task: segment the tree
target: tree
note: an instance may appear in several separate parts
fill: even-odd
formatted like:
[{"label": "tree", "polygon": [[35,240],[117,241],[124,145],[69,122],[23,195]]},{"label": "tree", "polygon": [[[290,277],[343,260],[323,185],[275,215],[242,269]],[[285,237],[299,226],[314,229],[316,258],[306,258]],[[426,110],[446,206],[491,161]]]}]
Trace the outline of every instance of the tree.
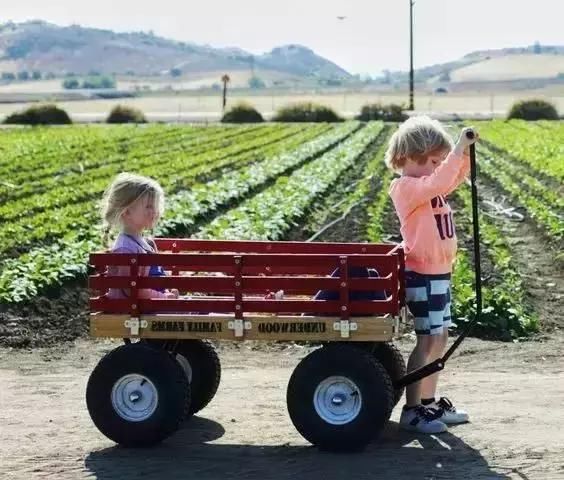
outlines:
[{"label": "tree", "polygon": [[18,80],[22,80],[24,81],[29,80],[29,73],[26,71],[19,71],[17,75]]},{"label": "tree", "polygon": [[32,79],[34,80],[38,80],[42,78],[42,75],[40,71],[36,70],[35,69],[32,73]]},{"label": "tree", "polygon": [[223,99],[222,108],[224,112],[225,110],[227,98],[227,85],[230,81],[230,78],[228,74],[224,74],[221,78],[221,80],[223,84]]},{"label": "tree", "polygon": [[10,72],[3,72],[1,76],[2,80],[12,81],[16,79],[16,77],[14,73]]},{"label": "tree", "polygon": [[66,89],[76,89],[80,87],[78,79],[74,78],[68,78],[63,81],[63,88]]},{"label": "tree", "polygon": [[266,85],[264,81],[260,78],[256,76],[254,76],[250,78],[248,82],[249,88],[254,89],[262,89],[266,87]]},{"label": "tree", "polygon": [[439,80],[441,82],[449,82],[451,81],[450,72],[446,71],[445,71],[440,75]]},{"label": "tree", "polygon": [[170,75],[173,77],[178,77],[182,75],[182,71],[180,68],[176,67],[175,67],[170,70]]}]

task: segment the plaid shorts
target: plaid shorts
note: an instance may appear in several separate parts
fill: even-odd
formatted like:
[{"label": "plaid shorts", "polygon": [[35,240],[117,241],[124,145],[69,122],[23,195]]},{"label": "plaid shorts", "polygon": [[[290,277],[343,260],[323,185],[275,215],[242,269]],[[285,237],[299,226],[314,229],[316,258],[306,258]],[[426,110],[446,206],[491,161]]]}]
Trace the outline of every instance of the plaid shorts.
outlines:
[{"label": "plaid shorts", "polygon": [[428,274],[422,274],[412,271],[405,270],[406,288],[406,302],[409,310],[414,317],[415,331],[416,335],[437,335],[443,333],[443,329],[447,329],[451,324],[451,274],[440,274],[436,275]]}]

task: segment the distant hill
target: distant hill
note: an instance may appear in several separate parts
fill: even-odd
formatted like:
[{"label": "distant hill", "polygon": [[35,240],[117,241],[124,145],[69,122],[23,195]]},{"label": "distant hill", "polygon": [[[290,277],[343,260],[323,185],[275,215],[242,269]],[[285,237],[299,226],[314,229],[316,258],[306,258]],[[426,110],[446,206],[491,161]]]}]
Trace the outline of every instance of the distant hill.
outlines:
[{"label": "distant hill", "polygon": [[[434,83],[465,83],[498,82],[535,80],[560,81],[564,80],[564,46],[545,46],[537,44],[527,47],[476,51],[468,54],[458,60],[441,64],[436,64],[415,70],[416,81]],[[395,72],[387,72],[387,81],[394,83],[402,83],[407,81],[409,72],[403,71]]]},{"label": "distant hill", "polygon": [[260,55],[253,55],[238,48],[217,48],[172,40],[156,36],[149,32],[117,33],[112,31],[78,26],[63,27],[37,20],[21,23],[7,23],[0,25],[0,72],[39,71],[45,73],[84,75],[93,72],[112,74],[127,74],[139,76],[169,74],[174,68],[179,75],[209,72],[221,72],[265,70],[286,74],[290,76],[347,79],[351,74],[334,63],[315,54],[311,49],[298,45],[288,45],[275,48],[270,52]]}]

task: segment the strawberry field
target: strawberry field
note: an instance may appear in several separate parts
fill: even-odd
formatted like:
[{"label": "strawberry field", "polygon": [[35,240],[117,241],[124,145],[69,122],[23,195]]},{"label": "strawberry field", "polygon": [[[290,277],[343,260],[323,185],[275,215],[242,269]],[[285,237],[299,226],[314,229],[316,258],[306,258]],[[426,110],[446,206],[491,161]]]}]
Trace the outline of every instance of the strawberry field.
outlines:
[{"label": "strawberry field", "polygon": [[[70,127],[2,130],[0,137],[0,342],[10,345],[28,345],[60,338],[72,338],[86,332],[86,282],[88,253],[102,248],[98,203],[105,188],[119,171],[132,171],[158,179],[167,194],[166,211],[154,235],[202,238],[385,242],[399,242],[399,227],[386,190],[393,175],[382,162],[387,140],[396,124],[348,122],[336,124],[268,124],[257,126],[182,126],[174,125]],[[475,122],[482,139],[478,149],[485,312],[475,334],[490,338],[517,339],[554,326],[554,313],[562,304],[562,283],[550,280],[564,268],[564,124],[560,122]],[[454,208],[460,249],[455,271],[455,315],[459,328],[474,315],[471,203],[469,187],[463,185],[449,200]],[[450,126],[453,133],[461,126]]]}]

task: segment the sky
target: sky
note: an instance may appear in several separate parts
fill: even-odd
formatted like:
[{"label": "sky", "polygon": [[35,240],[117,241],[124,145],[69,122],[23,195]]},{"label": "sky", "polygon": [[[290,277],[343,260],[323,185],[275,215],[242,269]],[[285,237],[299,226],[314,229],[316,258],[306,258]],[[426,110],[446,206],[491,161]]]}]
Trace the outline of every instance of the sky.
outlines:
[{"label": "sky", "polygon": [[[377,75],[383,70],[409,70],[409,0],[213,0],[209,1],[175,0],[98,0],[91,2],[76,0],[2,0],[0,22],[39,19],[62,25],[76,24],[119,31],[151,31],[163,37],[221,47],[236,46],[255,54],[263,53],[277,46],[293,43],[304,45],[353,73]],[[455,60],[475,50],[531,45],[537,41],[547,45],[564,45],[564,30],[562,26],[564,3],[560,0],[477,0],[415,0],[414,9],[414,68]],[[342,21],[337,16],[346,16]]]}]

